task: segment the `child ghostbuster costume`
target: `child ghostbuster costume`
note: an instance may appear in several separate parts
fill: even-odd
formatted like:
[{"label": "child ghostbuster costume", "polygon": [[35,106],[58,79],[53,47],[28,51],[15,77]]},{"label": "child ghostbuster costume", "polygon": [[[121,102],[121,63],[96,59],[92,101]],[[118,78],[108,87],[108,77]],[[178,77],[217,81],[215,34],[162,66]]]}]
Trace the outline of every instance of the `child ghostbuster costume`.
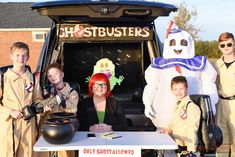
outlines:
[{"label": "child ghostbuster costume", "polygon": [[153,58],[152,63],[145,71],[145,77],[147,84],[144,89],[143,96],[143,100],[145,107],[145,115],[150,118],[156,127],[167,128],[169,124],[173,117],[173,111],[176,100],[174,96],[171,91],[170,84],[172,78],[179,75],[182,75],[186,77],[189,87],[188,95],[195,94],[204,94],[209,95],[212,101],[212,108],[215,115],[215,105],[218,100],[217,90],[215,82],[217,73],[213,67],[207,59],[203,56],[195,56],[194,42],[190,34],[185,31],[181,31],[173,22],[171,22],[168,29],[169,34],[164,42],[164,46],[163,57]]},{"label": "child ghostbuster costume", "polygon": [[197,145],[198,141],[198,136],[197,136],[199,125],[201,112],[199,108],[196,104],[195,105],[188,95],[186,97],[182,99],[182,101],[177,103],[174,107],[173,121],[170,123],[169,127],[172,131],[172,132],[174,139],[179,146],[183,147],[187,147],[187,151],[192,152],[196,152]]},{"label": "child ghostbuster costume", "polygon": [[[61,106],[60,105],[54,106],[52,112],[68,112],[76,114],[77,110],[77,106],[79,99],[79,97],[77,91],[71,88],[70,85],[66,82],[64,82],[65,86],[62,89],[58,90],[55,89],[57,94],[64,98],[65,102],[65,108],[64,108]],[[54,88],[56,87],[51,87]]]},{"label": "child ghostbuster costume", "polygon": [[[42,98],[40,92],[39,82],[36,78],[34,86],[32,73],[27,70],[20,76],[15,73],[9,68],[4,74],[4,89],[0,88],[0,98],[3,96],[2,103],[0,106],[0,123],[2,126],[0,130],[0,157],[11,157],[13,156],[22,157],[27,154],[27,157],[31,157],[34,156],[33,147],[36,141],[37,132],[35,118],[28,121],[24,120],[24,118],[18,119],[13,119],[10,114],[11,114],[11,109],[20,110],[27,105],[29,105],[33,102],[38,103]],[[0,83],[0,87],[3,85]]]}]

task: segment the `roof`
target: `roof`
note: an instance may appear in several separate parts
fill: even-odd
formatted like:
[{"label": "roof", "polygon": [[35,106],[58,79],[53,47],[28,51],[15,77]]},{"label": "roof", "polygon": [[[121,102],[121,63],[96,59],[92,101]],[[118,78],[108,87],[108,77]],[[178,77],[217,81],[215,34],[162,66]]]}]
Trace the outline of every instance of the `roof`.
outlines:
[{"label": "roof", "polygon": [[0,3],[0,18],[1,16],[0,24],[0,28],[6,28],[10,29],[17,28],[49,28],[51,25],[51,19],[45,16],[42,16],[38,15],[38,13],[31,10],[31,7],[33,3],[25,2],[11,2],[7,3]]}]

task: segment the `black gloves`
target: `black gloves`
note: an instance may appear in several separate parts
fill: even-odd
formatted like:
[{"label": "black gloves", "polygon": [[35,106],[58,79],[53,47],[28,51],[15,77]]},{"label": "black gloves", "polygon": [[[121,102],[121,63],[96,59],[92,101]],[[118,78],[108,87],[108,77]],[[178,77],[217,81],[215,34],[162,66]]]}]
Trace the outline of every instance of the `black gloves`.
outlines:
[{"label": "black gloves", "polygon": [[22,108],[22,112],[24,117],[24,120],[29,120],[35,116],[36,114],[41,113],[45,110],[43,109],[45,105],[47,105],[52,108],[56,105],[63,106],[61,107],[66,108],[66,101],[64,97],[63,96],[61,97],[57,95],[56,96],[50,97],[38,103],[33,103],[30,105],[28,105]]},{"label": "black gloves", "polygon": [[22,112],[24,117],[24,120],[29,120],[35,116],[36,114],[44,112],[43,111],[43,105],[39,103],[33,103],[30,105],[28,105],[22,108]]}]

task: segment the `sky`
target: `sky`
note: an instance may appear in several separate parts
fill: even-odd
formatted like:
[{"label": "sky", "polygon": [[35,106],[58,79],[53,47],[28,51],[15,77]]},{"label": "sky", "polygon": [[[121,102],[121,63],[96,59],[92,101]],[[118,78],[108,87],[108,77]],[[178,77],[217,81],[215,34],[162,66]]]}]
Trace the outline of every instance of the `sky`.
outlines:
[{"label": "sky", "polygon": [[[219,35],[223,32],[230,32],[234,34],[235,36],[235,23],[234,16],[235,0],[181,0],[161,0],[161,2],[168,3],[172,4],[176,6],[183,2],[185,2],[186,5],[188,9],[192,11],[195,8],[197,12],[197,15],[195,20],[191,21],[191,23],[201,30],[198,35],[200,40],[205,40],[203,41],[210,40],[218,40]],[[165,35],[166,30],[169,20],[172,20],[175,15],[177,15],[177,13],[171,13],[169,17],[161,17],[156,20],[156,22],[157,26],[162,25],[160,26],[166,26],[158,29],[157,30],[165,29],[165,31],[158,31],[159,35],[162,40],[165,40]]]},{"label": "sky", "polygon": [[[217,40],[221,32],[230,32],[234,34],[235,36],[235,23],[234,16],[235,0],[154,0],[160,2],[172,4],[176,6],[177,6],[184,1],[189,11],[192,10],[196,9],[197,13],[196,19],[191,21],[192,24],[197,28],[201,30],[198,35],[200,40],[206,41],[207,40],[211,41],[212,40]],[[169,17],[160,17],[155,21],[157,29],[158,34],[161,40],[164,41],[167,27],[169,21],[174,19],[172,18],[178,13],[171,13]],[[47,0],[0,0],[0,2],[34,2],[45,1]]]}]

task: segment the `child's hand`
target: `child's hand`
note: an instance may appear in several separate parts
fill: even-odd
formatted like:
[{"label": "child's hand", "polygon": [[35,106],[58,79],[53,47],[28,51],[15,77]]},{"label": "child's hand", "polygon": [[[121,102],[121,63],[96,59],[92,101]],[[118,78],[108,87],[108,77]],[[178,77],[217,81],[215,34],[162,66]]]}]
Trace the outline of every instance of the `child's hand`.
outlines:
[{"label": "child's hand", "polygon": [[15,119],[19,119],[23,118],[23,115],[21,111],[17,110],[12,110],[10,116],[11,114],[11,117]]},{"label": "child's hand", "polygon": [[166,129],[161,129],[158,131],[157,132],[161,134],[166,133]]},{"label": "child's hand", "polygon": [[162,129],[158,131],[160,132],[158,133],[162,133],[163,135],[163,133],[172,134],[172,130],[170,129]]},{"label": "child's hand", "polygon": [[45,114],[45,112],[52,111],[52,108],[47,105],[45,105],[43,110],[44,112]]},{"label": "child's hand", "polygon": [[172,134],[172,130],[171,129],[167,129],[167,134]]}]

